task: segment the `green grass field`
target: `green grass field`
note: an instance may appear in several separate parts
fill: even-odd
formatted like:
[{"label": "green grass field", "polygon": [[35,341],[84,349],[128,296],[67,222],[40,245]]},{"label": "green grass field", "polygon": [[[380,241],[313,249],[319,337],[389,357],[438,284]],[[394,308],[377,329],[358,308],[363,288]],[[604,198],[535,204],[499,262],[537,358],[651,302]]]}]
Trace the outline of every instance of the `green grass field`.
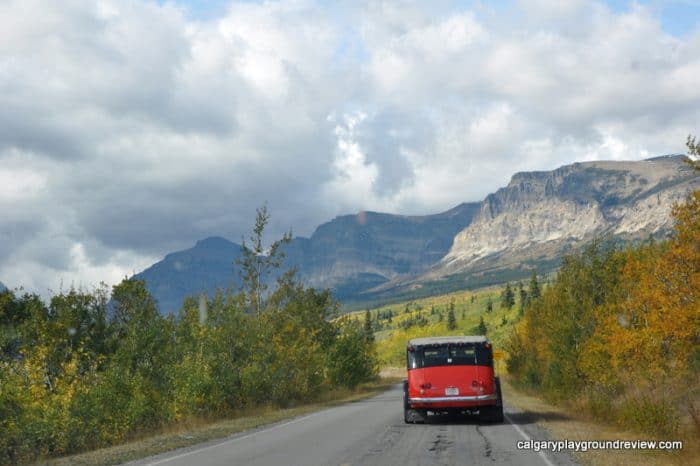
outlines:
[{"label": "green grass field", "polygon": [[[494,344],[495,349],[502,349],[503,343],[513,325],[519,318],[519,301],[510,309],[501,308],[500,299],[502,285],[474,290],[453,292],[447,294],[393,304],[370,309],[380,363],[381,367],[402,367],[405,363],[405,350],[407,341],[412,338],[428,336],[449,335],[468,335],[479,334],[478,327],[482,316],[487,329],[486,335]],[[456,321],[456,329],[448,330],[448,311],[453,304]],[[350,314],[348,318],[356,318],[363,322],[366,311],[358,311]],[[492,305],[492,312],[487,312],[487,304],[490,298]]]}]

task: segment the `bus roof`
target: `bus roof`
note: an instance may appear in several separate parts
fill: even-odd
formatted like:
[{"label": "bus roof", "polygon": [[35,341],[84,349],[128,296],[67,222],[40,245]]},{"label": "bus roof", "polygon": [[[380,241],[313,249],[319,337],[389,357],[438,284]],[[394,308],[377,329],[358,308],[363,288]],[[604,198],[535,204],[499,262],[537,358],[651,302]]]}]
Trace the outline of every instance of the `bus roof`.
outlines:
[{"label": "bus roof", "polygon": [[433,345],[450,344],[485,343],[489,340],[484,336],[478,335],[480,336],[445,336],[433,337],[417,338],[409,340],[408,346],[420,346]]}]

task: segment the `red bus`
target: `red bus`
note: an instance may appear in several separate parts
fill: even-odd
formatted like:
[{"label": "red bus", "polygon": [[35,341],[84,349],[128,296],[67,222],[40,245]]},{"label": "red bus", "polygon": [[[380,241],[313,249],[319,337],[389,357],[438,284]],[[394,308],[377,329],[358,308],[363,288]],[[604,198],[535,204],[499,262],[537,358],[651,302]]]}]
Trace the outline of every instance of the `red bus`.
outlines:
[{"label": "red bus", "polygon": [[503,422],[503,410],[500,381],[494,372],[492,345],[485,336],[442,336],[440,337],[418,338],[410,340],[407,345],[407,378],[404,382],[404,419],[406,423],[424,423],[429,412],[436,414],[449,413],[478,414],[480,419],[487,422]]}]

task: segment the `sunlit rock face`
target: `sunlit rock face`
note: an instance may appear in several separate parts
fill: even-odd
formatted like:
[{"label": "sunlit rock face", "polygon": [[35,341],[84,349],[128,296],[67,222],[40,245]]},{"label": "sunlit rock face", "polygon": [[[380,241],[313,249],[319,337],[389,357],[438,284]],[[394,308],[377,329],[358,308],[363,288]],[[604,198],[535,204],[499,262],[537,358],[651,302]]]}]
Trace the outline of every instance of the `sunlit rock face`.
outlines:
[{"label": "sunlit rock face", "polygon": [[671,208],[674,202],[682,201],[691,190],[700,188],[700,179],[683,161],[682,156],[669,156],[634,162],[598,162],[578,163],[562,167],[553,171],[518,173],[513,176],[509,184],[484,200],[472,223],[456,235],[450,251],[431,271],[431,275],[444,275],[472,269],[477,266],[515,265],[522,258],[545,258],[554,256],[597,237],[608,235],[620,239],[632,239],[665,234],[672,229]]}]

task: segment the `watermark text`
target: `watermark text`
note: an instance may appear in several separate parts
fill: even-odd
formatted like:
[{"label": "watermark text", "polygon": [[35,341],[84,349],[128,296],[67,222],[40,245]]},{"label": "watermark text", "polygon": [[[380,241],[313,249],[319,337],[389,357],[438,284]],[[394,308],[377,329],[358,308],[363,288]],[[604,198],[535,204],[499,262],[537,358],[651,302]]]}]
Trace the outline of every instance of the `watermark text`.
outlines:
[{"label": "watermark text", "polygon": [[683,441],[627,440],[526,440],[517,442],[516,446],[518,450],[529,450],[537,452],[544,451],[559,452],[565,450],[579,452],[585,452],[589,450],[681,450],[683,447]]}]

